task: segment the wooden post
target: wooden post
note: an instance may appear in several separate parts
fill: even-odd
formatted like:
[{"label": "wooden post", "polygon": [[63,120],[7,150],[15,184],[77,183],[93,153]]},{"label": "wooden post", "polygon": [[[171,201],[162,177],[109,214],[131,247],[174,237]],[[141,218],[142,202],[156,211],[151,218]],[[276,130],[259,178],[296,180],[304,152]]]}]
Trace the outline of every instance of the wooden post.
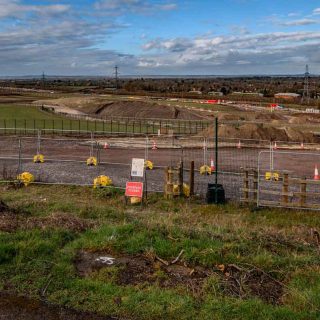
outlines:
[{"label": "wooden post", "polygon": [[307,195],[306,190],[307,192],[307,187],[306,176],[305,178],[300,180],[300,207],[304,207],[306,203],[306,199]]},{"label": "wooden post", "polygon": [[282,198],[282,202],[284,205],[288,204],[288,199],[289,199],[288,195],[289,187],[289,177],[288,173],[284,173],[283,175],[283,179],[282,194],[283,192]]},{"label": "wooden post", "polygon": [[165,195],[166,199],[172,199],[173,197],[173,184],[172,180],[173,172],[172,167],[167,167],[165,171],[166,179],[165,191]]},{"label": "wooden post", "polygon": [[194,161],[191,161],[190,164],[190,176],[189,180],[190,190],[190,196],[193,196],[194,194]]},{"label": "wooden post", "polygon": [[178,169],[178,184],[179,192],[179,196],[182,196],[183,194],[183,161],[180,161]]}]

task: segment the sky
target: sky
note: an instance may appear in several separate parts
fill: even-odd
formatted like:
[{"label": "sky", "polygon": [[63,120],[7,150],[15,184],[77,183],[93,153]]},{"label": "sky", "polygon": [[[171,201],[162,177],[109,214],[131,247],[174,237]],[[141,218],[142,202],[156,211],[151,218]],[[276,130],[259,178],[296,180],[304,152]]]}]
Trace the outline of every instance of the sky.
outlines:
[{"label": "sky", "polygon": [[51,0],[0,0],[0,76],[40,75],[43,71],[46,75],[73,75],[112,76],[114,66],[118,64],[120,75],[136,76],[151,75],[222,75],[303,74],[307,63],[312,74],[320,74],[320,1],[308,0],[189,0],[76,0],[55,1]]}]

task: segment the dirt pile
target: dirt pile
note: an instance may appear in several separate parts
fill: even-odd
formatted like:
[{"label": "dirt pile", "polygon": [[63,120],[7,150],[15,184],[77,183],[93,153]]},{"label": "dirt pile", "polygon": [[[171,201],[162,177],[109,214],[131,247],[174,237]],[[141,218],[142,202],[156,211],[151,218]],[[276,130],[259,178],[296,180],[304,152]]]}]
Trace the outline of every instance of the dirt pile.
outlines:
[{"label": "dirt pile", "polygon": [[100,117],[104,118],[117,117],[125,117],[142,119],[146,118],[165,119],[196,120],[203,120],[204,116],[200,111],[190,110],[183,108],[172,106],[163,105],[153,102],[120,100],[114,101],[100,97],[70,97],[61,99],[38,101],[36,104],[56,106],[67,108],[71,108],[93,117]]},{"label": "dirt pile", "polygon": [[[199,120],[203,118],[194,112],[190,112],[186,109],[170,106],[160,105],[156,103],[150,103],[139,101],[116,101],[114,102],[110,102],[97,107],[91,114],[97,115],[103,117],[126,117],[143,119],[144,118],[171,119],[194,120]],[[86,111],[83,108],[82,111]]]},{"label": "dirt pile", "polygon": [[[225,138],[253,139],[260,140],[285,141],[289,141],[310,143],[317,142],[317,138],[310,132],[303,132],[299,130],[292,128],[287,127],[283,128],[278,128],[271,126],[260,124],[248,123],[237,126],[233,124],[221,124],[219,127],[219,136]],[[208,135],[211,136],[214,134],[214,128],[211,127],[203,132],[206,137]]]}]

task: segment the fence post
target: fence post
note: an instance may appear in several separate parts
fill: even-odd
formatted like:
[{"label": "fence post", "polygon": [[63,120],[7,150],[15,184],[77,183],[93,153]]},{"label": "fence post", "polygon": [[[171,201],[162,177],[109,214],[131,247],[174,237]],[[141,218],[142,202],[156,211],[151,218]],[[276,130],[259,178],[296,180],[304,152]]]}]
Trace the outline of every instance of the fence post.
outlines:
[{"label": "fence post", "polygon": [[307,184],[306,177],[304,177],[304,178],[300,180],[300,207],[304,207],[306,203],[307,191]]},{"label": "fence post", "polygon": [[282,203],[285,205],[289,204],[288,203],[288,199],[289,199],[288,195],[289,185],[289,177],[288,173],[284,173],[283,175],[283,179],[282,194]]},{"label": "fence post", "polygon": [[194,195],[194,161],[191,161],[190,164],[190,175],[189,179],[190,191],[190,196]]},{"label": "fence post", "polygon": [[244,195],[244,202],[250,203],[249,202],[249,170],[245,169],[243,172],[243,185],[244,189],[243,187]]},{"label": "fence post", "polygon": [[165,172],[165,198],[168,199],[172,199],[173,197],[173,182],[172,180],[173,176],[173,172],[172,167],[166,167]]},{"label": "fence post", "polygon": [[180,161],[178,169],[178,182],[179,196],[182,196],[183,194],[183,161]]}]

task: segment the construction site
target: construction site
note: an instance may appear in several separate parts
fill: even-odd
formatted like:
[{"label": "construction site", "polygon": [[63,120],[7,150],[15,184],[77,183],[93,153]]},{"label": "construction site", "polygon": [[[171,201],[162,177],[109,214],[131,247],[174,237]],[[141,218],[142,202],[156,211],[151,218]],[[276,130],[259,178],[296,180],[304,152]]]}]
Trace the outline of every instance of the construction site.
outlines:
[{"label": "construction site", "polygon": [[1,88],[0,109],[0,317],[11,319],[71,319],[212,319],[213,315],[220,319],[251,319],[266,313],[268,319],[317,319],[320,307],[317,280],[319,269],[320,149],[319,114],[309,108],[288,106],[279,108],[277,104],[225,100],[185,99],[127,95],[68,93],[57,91],[24,91]]}]

